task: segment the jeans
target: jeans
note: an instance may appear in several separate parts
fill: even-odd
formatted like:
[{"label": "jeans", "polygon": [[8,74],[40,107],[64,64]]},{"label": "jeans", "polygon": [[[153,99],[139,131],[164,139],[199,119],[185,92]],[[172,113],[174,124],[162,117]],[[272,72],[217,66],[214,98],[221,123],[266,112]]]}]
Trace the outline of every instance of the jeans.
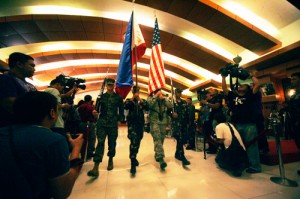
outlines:
[{"label": "jeans", "polygon": [[[239,133],[242,139],[245,144],[251,141],[257,136],[257,132],[256,125],[255,123],[236,123],[235,125],[237,130]],[[249,160],[250,165],[249,168],[251,168],[257,171],[261,171],[260,159],[258,146],[258,142],[257,141],[252,144],[246,149]]]}]

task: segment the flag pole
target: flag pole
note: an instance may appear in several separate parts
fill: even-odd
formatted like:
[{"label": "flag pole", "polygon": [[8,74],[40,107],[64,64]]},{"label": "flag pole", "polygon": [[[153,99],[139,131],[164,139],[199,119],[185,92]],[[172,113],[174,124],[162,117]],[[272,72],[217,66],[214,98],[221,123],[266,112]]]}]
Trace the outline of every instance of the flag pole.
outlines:
[{"label": "flag pole", "polygon": [[135,18],[134,13],[135,15],[135,0],[132,0],[133,8],[133,17],[132,32],[132,37],[134,40],[134,48],[135,64],[134,62],[135,68],[135,72],[136,78],[135,85],[138,86],[138,71],[137,60],[137,56],[136,45],[134,31]]},{"label": "flag pole", "polygon": [[174,96],[174,92],[173,88],[174,90],[173,85],[172,78],[170,75],[169,79],[170,77],[171,91],[171,97],[172,101],[171,99],[172,103],[172,110],[174,114],[175,111],[175,101]]}]

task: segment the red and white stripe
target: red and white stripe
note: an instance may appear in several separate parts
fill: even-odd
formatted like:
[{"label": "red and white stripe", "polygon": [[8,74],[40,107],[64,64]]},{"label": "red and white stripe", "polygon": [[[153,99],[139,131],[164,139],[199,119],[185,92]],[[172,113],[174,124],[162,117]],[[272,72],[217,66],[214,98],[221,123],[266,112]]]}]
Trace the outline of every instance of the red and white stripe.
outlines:
[{"label": "red and white stripe", "polygon": [[148,86],[149,86],[148,90],[149,94],[156,90],[164,87],[165,85],[165,79],[164,62],[163,62],[161,46],[162,45],[158,44],[154,46],[153,45],[150,61],[149,79],[149,83]]}]

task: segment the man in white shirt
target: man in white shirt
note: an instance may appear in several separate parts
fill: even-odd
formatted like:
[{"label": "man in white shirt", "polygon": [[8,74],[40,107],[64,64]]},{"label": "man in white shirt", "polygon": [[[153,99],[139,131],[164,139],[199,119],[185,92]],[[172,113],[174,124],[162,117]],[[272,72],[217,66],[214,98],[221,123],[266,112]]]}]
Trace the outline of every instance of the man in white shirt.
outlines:
[{"label": "man in white shirt", "polygon": [[[217,138],[215,140],[222,146],[216,157],[216,161],[221,168],[226,169],[232,171],[232,174],[237,177],[241,176],[243,171],[248,165],[248,159],[245,146],[244,146],[243,142],[239,133],[233,125],[226,121],[226,116],[222,112],[218,112],[214,117],[218,125],[216,127],[216,134]],[[233,132],[234,138],[232,135]]]}]

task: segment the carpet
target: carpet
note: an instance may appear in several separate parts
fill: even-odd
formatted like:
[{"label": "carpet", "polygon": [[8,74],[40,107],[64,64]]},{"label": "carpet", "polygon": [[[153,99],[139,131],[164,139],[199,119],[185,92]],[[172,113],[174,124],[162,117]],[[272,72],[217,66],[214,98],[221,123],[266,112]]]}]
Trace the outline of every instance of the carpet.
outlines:
[{"label": "carpet", "polygon": [[[284,163],[287,163],[300,161],[300,151],[293,140],[281,140],[280,145],[281,145],[282,157]],[[260,156],[260,160],[262,164],[271,165],[275,165],[279,163],[277,149],[275,140],[270,140],[272,141],[268,141],[270,151],[266,154],[261,154]]]}]

